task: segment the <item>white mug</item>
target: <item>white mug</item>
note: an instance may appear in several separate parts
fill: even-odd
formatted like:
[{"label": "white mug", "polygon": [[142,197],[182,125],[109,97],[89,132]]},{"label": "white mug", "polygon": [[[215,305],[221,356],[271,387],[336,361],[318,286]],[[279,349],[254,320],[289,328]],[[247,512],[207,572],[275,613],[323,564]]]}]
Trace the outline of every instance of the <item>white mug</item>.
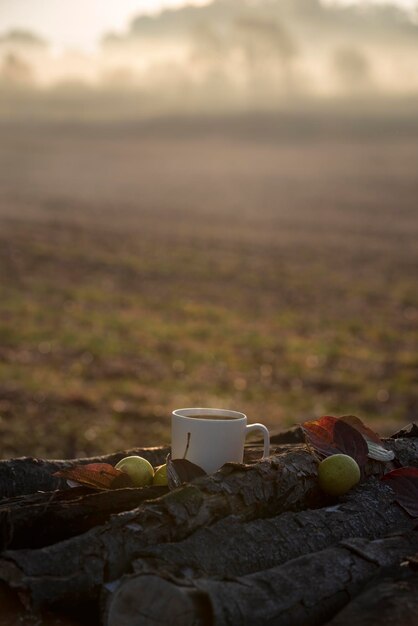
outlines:
[{"label": "white mug", "polygon": [[209,408],[185,408],[172,411],[172,448],[171,453],[172,459],[184,458],[196,464],[210,474],[214,472],[227,462],[235,462],[242,463],[243,459],[245,439],[248,433],[255,430],[262,431],[264,439],[264,457],[269,456],[269,430],[263,425],[258,423],[247,425],[247,418],[245,414],[234,411]]}]

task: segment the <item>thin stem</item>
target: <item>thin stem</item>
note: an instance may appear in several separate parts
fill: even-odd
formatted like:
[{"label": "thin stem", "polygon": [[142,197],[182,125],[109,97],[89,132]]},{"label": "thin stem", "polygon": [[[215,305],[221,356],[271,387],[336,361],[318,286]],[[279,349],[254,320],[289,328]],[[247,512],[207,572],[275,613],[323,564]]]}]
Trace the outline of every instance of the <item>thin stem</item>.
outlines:
[{"label": "thin stem", "polygon": [[191,434],[189,431],[187,434],[187,442],[185,451],[183,457],[183,459],[185,459],[188,451],[190,442]]}]

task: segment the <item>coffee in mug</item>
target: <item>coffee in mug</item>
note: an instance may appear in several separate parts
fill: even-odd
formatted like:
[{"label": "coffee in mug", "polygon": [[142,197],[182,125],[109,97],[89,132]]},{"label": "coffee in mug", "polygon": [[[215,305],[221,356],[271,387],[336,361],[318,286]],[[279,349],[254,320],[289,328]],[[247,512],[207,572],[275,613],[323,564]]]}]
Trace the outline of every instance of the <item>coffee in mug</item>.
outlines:
[{"label": "coffee in mug", "polygon": [[172,416],[172,448],[171,455],[173,459],[183,458],[186,453],[186,459],[198,465],[208,473],[212,473],[228,462],[235,462],[242,463],[246,435],[255,430],[259,430],[263,433],[264,443],[264,457],[269,456],[269,433],[267,428],[259,423],[248,425],[246,415],[236,411],[206,408],[186,408],[173,411]]}]

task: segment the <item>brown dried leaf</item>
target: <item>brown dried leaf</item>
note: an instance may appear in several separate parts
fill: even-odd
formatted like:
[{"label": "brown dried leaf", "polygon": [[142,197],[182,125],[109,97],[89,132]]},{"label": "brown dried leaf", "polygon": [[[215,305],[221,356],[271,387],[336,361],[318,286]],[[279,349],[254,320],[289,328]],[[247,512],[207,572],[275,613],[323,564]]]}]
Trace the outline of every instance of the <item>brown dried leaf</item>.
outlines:
[{"label": "brown dried leaf", "polygon": [[380,444],[382,443],[381,439],[378,434],[373,431],[364,424],[361,419],[356,416],[352,415],[344,415],[338,419],[348,424],[354,428],[364,436],[365,438]]},{"label": "brown dried leaf", "polygon": [[340,452],[336,447],[333,440],[333,435],[335,423],[337,422],[337,418],[330,416],[324,416],[317,420],[312,420],[304,422],[301,426],[308,444],[310,444],[321,457],[326,457]]},{"label": "brown dried leaf", "polygon": [[54,473],[54,476],[60,477],[97,490],[106,490],[133,486],[131,479],[127,474],[106,463],[95,463],[93,464],[78,465]]},{"label": "brown dried leaf", "polygon": [[364,467],[367,462],[368,456],[368,445],[363,435],[352,426],[344,421],[338,419],[334,427],[334,441],[336,446],[340,451],[340,452],[349,456],[356,460],[360,468]]},{"label": "brown dried leaf", "polygon": [[338,418],[331,416],[324,416],[319,419],[305,422],[302,426],[307,442],[313,447],[320,457],[325,457],[340,453],[349,455],[356,460],[360,467],[363,467],[367,461],[368,449],[367,443],[363,435],[358,430],[348,423]]},{"label": "brown dried leaf", "polygon": [[368,457],[383,462],[388,462],[394,459],[395,455],[393,451],[386,449],[379,435],[366,426],[357,416],[350,415],[340,417],[340,420],[352,426],[363,435],[368,446]]},{"label": "brown dried leaf", "polygon": [[168,454],[166,462],[167,466],[167,476],[169,489],[172,490],[182,485],[182,484],[190,482],[196,478],[207,475],[205,471],[199,466],[185,459],[171,459],[171,454]]}]

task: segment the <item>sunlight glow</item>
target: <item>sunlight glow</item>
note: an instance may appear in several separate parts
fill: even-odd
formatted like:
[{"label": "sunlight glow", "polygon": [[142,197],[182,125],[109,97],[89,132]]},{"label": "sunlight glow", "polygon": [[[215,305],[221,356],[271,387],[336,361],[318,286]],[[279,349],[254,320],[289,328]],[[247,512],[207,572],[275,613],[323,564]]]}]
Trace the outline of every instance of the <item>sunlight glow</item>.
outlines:
[{"label": "sunlight glow", "polygon": [[[163,9],[180,6],[188,3],[198,5],[206,4],[211,0],[190,0],[186,2],[182,0],[70,0],[4,0],[0,0],[0,31],[4,33],[11,29],[26,29],[34,32],[42,36],[51,43],[54,51],[61,51],[66,48],[77,48],[86,52],[95,51],[102,35],[107,32],[124,31],[132,17],[141,13],[155,13]],[[416,0],[392,0],[393,4],[410,8],[418,6]],[[363,2],[365,0],[322,0],[329,3],[338,2],[348,4]]]},{"label": "sunlight glow", "polygon": [[[54,50],[60,51],[66,48],[78,48],[84,51],[94,51],[103,33],[125,30],[131,17],[143,13],[155,13],[166,8],[176,7],[186,4],[181,0],[70,0],[6,0],[0,0],[0,32],[5,32],[12,29],[26,29],[34,32],[42,36],[52,44]],[[191,0],[188,4],[205,5],[208,0]]]}]

